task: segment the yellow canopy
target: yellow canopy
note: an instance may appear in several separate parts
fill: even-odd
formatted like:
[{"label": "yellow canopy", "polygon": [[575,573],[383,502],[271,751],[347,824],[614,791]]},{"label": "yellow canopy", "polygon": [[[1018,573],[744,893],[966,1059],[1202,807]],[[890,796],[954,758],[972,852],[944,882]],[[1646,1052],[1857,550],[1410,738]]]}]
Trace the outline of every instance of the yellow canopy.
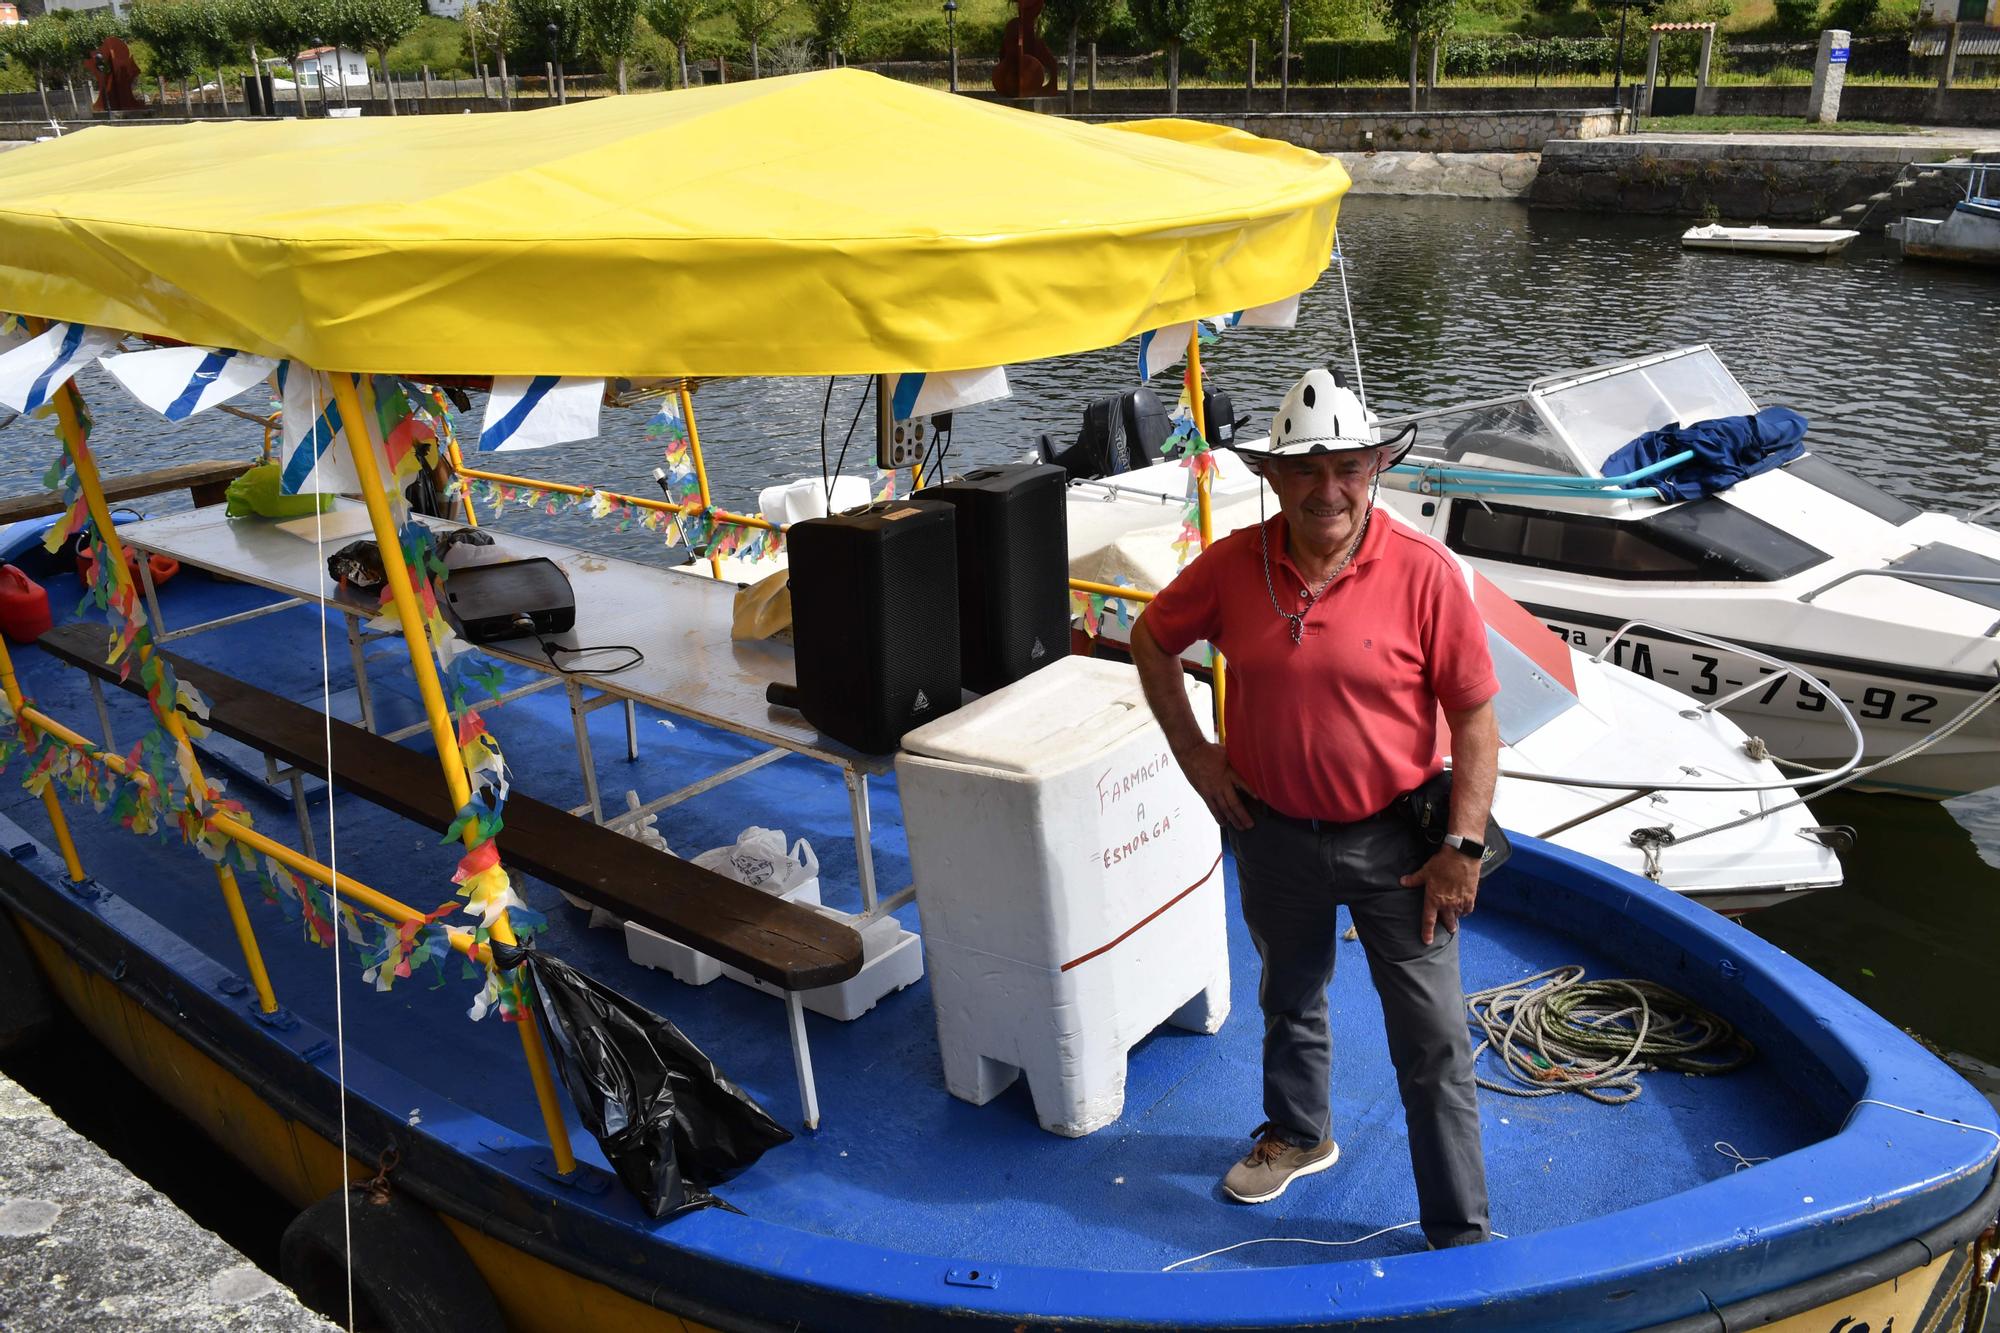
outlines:
[{"label": "yellow canopy", "polygon": [[1176,120],[1090,126],[839,70],[669,94],[611,98],[530,113],[96,128],[0,156],[0,309],[298,360],[325,370],[416,374],[805,375],[966,369],[1108,346],[1147,330],[1281,299],[1310,287],[1328,263],[1338,202],[1350,181],[1336,160],[1240,132]]}]

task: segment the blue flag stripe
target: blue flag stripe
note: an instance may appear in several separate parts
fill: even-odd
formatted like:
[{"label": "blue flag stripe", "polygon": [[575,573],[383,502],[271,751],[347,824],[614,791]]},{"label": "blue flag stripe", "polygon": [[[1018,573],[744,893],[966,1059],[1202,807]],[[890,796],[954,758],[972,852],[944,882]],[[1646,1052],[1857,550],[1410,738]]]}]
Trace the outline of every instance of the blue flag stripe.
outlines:
[{"label": "blue flag stripe", "polygon": [[183,421],[194,412],[203,393],[214,384],[224,366],[237,354],[232,350],[209,351],[182,391],[163,413],[169,421]]},{"label": "blue flag stripe", "polygon": [[321,414],[310,433],[288,460],[281,476],[281,492],[285,494],[297,494],[310,477],[319,460],[331,446],[343,427],[338,405],[329,403]]},{"label": "blue flag stripe", "polygon": [[30,413],[37,411],[48,402],[50,382],[58,369],[68,363],[75,354],[83,339],[86,327],[78,322],[67,325],[57,359],[38,376],[30,390],[24,410]]},{"label": "blue flag stripe", "polygon": [[479,450],[483,452],[498,449],[519,430],[547,394],[558,382],[558,376],[536,376],[531,381],[525,393],[493,426],[483,431],[479,440]]},{"label": "blue flag stripe", "polygon": [[898,377],[892,400],[892,415],[895,420],[901,421],[910,419],[927,377],[922,373],[907,373]]}]

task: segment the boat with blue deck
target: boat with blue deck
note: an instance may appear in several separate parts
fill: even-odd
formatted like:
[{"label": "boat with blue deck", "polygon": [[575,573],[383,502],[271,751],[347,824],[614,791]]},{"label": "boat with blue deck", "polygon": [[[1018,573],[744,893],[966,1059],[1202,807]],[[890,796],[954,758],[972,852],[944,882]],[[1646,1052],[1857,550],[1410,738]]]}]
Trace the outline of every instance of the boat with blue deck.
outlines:
[{"label": "boat with blue deck", "polygon": [[[0,232],[33,280],[0,277],[0,301],[33,321],[11,356],[54,357],[29,387],[54,407],[70,528],[100,548],[91,614],[0,660],[12,766],[32,779],[0,813],[0,978],[14,1014],[52,996],[161,1095],[303,1210],[286,1237],[288,1277],[335,1306],[350,1274],[368,1313],[392,1328],[1678,1328],[1964,1325],[1990,1268],[2000,1117],[1964,1080],[1846,994],[1736,926],[1643,880],[1524,837],[1464,925],[1468,988],[1519,988],[1558,966],[1670,987],[1691,1032],[1755,1052],[1704,1072],[1639,1072],[1639,1095],[1606,1105],[1529,1059],[1531,1086],[1481,1098],[1496,1241],[1432,1254],[1417,1239],[1399,1102],[1358,944],[1335,980],[1337,1167],[1256,1210],[1222,1203],[1215,1183],[1254,1125],[1261,1033],[1226,997],[1253,994],[1256,967],[1213,828],[1175,806],[1177,772],[1143,759],[1155,736],[1115,665],[1062,659],[944,718],[890,764],[741,699],[788,666],[785,645],[728,637],[735,590],[714,579],[571,552],[575,648],[628,640],[679,688],[654,694],[599,663],[565,671],[503,642],[469,649],[429,615],[453,583],[433,537],[456,519],[398,520],[402,462],[450,433],[444,401],[389,367],[458,378],[657,376],[691,436],[688,377],[714,373],[951,372],[985,339],[995,361],[1048,354],[1302,291],[1325,265],[1343,173],[1330,159],[1201,126],[1071,126],[839,72],[511,117],[245,126],[150,131],[138,158],[99,133],[0,159]],[[122,332],[188,357],[192,399],[237,355],[287,361],[291,388],[319,392],[287,454],[307,480],[343,460],[362,505],[278,525],[201,511],[115,527],[68,362],[116,347]],[[1085,948],[995,966],[1112,994],[1181,977],[1206,1004],[1120,1034],[1118,1113],[1088,1134],[1052,1133],[1024,1026],[1023,1081],[978,1105],[952,1093],[944,994],[976,995],[981,970],[937,967],[832,1019],[800,1000],[869,975],[871,927],[936,934],[987,873],[1001,886],[961,905],[1057,919]],[[631,1137],[609,1120],[557,994],[667,1039],[667,1018],[722,1071],[685,1082],[666,1172],[635,1175]],[[949,766],[977,792],[1092,780],[1114,741],[1148,809],[1102,799],[1084,832],[1126,831],[1059,899],[1008,868],[1055,843],[1001,802],[926,803]],[[661,827],[677,850],[729,846],[748,817],[813,843],[822,909],[767,894],[608,829],[595,786],[607,769],[630,790],[676,789]],[[450,286],[503,287],[524,262],[546,292],[614,293],[687,322],[666,336],[551,324],[547,309],[461,310]],[[693,179],[703,151],[764,186],[696,245],[634,162],[676,161]],[[564,895],[708,954],[765,985],[689,984],[644,965]],[[266,219],[260,160],[299,154],[364,194]],[[387,588],[379,602],[326,579],[327,535],[364,512]],[[1028,227],[1037,203],[976,185],[1009,152],[1066,183],[1060,226]],[[703,1112],[742,1093],[796,1129],[723,1153]],[[847,254],[904,246],[895,263],[829,269],[828,200],[917,209],[847,225]],[[1004,258],[1012,236],[1033,253],[1043,324],[1024,329]],[[937,175],[930,195],[829,187],[883,163]],[[135,588],[124,544],[184,555],[170,586]],[[714,307],[666,299],[705,257],[729,276]],[[291,545],[314,563],[294,594],[275,565],[212,554]],[[521,953],[574,970],[574,990],[515,981]],[[772,194],[773,163],[828,172],[827,189]],[[1011,726],[1017,701],[1077,680],[1033,728]],[[231,227],[291,265],[249,274]],[[958,845],[986,858],[941,875],[933,849]],[[655,502],[682,519],[714,517],[703,480],[698,502]],[[173,229],[158,190],[213,225]],[[408,678],[368,667],[385,645],[408,655]],[[886,267],[880,309],[857,310],[869,274]],[[390,636],[343,632],[382,608]],[[80,225],[135,247],[76,245]],[[310,853],[275,834],[297,813]],[[751,236],[792,238],[748,262]],[[272,284],[271,271],[341,279]]]}]

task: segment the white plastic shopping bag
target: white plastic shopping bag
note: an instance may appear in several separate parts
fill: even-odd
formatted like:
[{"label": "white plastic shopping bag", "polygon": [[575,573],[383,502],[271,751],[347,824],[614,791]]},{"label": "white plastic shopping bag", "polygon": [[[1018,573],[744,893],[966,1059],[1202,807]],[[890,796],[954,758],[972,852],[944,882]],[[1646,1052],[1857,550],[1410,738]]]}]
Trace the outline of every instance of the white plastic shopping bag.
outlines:
[{"label": "white plastic shopping bag", "polygon": [[779,830],[751,826],[743,831],[734,845],[712,849],[695,857],[693,863],[745,884],[779,895],[818,877],[819,863],[810,845],[803,837],[788,847],[785,834]]}]

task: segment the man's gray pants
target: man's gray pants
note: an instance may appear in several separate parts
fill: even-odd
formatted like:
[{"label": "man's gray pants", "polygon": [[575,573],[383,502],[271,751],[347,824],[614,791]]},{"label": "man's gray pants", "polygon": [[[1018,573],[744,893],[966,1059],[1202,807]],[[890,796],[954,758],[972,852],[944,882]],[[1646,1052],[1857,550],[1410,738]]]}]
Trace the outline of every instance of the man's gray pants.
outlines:
[{"label": "man's gray pants", "polygon": [[1327,997],[1339,946],[1336,906],[1347,905],[1384,1011],[1388,1050],[1400,1085],[1424,1236],[1437,1248],[1486,1240],[1489,1234],[1488,1203],[1456,933],[1438,925],[1430,947],[1420,941],[1423,890],[1403,887],[1398,878],[1417,869],[1432,851],[1396,809],[1350,824],[1292,820],[1251,801],[1254,824],[1248,831],[1230,830],[1245,921],[1264,965],[1258,998],[1266,1023],[1263,1053],[1265,1117],[1270,1126],[1292,1143],[1310,1147],[1331,1136],[1331,1044]]}]

